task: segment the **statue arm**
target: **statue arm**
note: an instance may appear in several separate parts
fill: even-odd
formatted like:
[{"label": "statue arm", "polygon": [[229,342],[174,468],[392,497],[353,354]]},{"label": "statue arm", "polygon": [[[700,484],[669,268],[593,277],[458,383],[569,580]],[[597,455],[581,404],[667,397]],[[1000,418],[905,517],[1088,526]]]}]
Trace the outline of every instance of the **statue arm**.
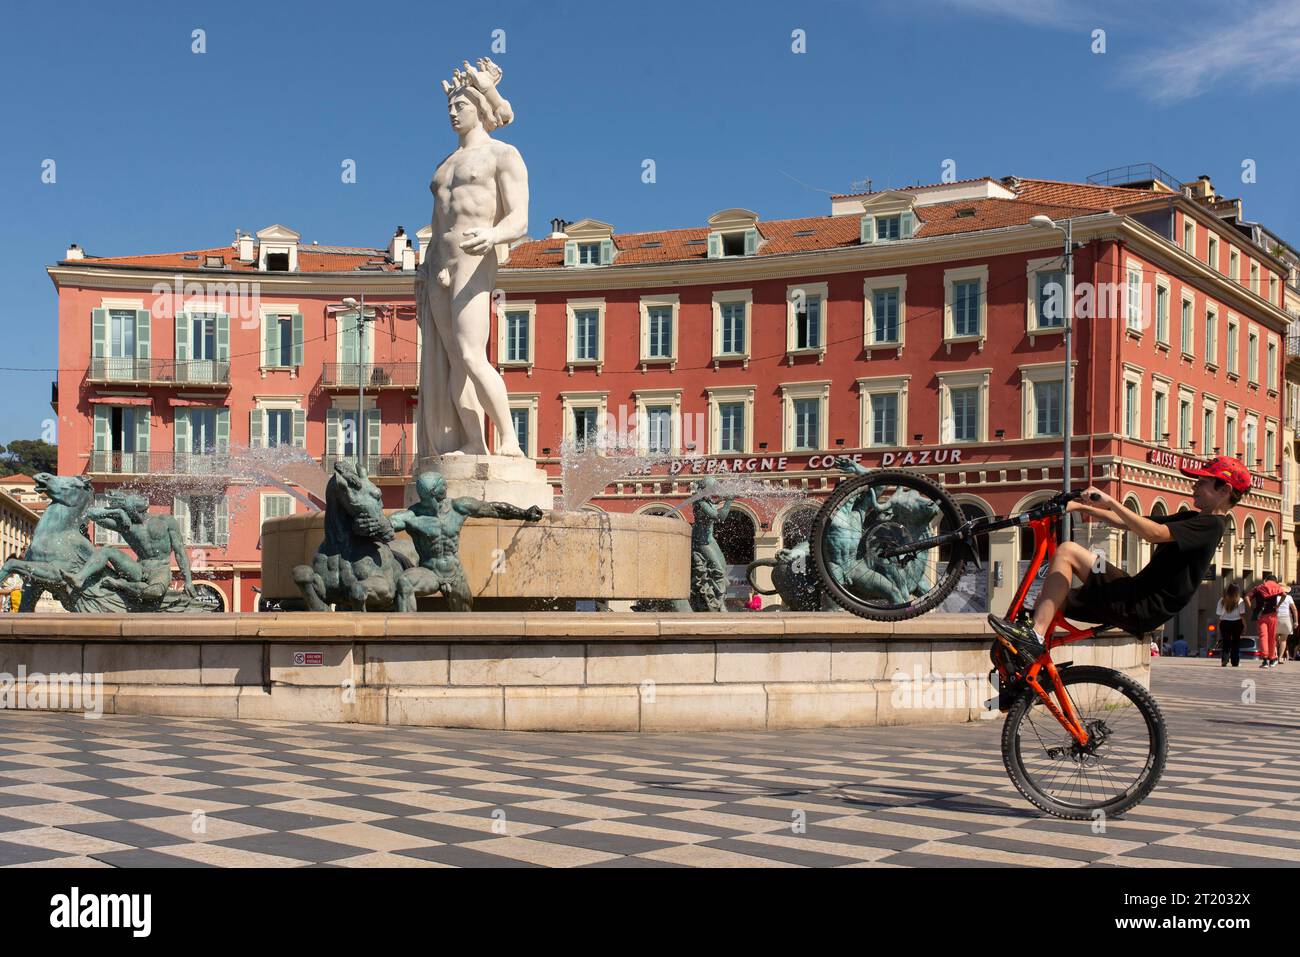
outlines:
[{"label": "statue arm", "polygon": [[388,516],[389,522],[395,532],[406,531],[406,518],[412,514],[407,510],[403,510],[394,513]]},{"label": "statue arm", "polygon": [[466,516],[535,522],[541,519],[543,512],[537,505],[525,509],[506,503],[481,501],[467,496],[453,500],[453,509]]},{"label": "statue arm", "polygon": [[866,474],[869,470],[852,459],[845,456],[836,457],[835,463],[841,470],[849,474],[860,475]]},{"label": "statue arm", "polygon": [[529,195],[526,167],[520,154],[513,146],[507,146],[500,156],[497,177],[501,207],[503,214],[495,229],[497,242],[511,242],[524,236],[528,228],[528,209]]},{"label": "statue arm", "polygon": [[122,509],[108,506],[89,508],[84,514],[84,521],[88,521],[120,533],[131,524],[128,514]]}]

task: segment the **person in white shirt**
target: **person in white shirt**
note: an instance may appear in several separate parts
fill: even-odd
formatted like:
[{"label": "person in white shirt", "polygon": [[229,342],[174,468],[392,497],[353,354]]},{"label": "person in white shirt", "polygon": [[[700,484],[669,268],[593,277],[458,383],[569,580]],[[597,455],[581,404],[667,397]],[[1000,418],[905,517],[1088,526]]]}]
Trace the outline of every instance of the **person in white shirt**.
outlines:
[{"label": "person in white shirt", "polygon": [[1239,667],[1240,645],[1245,623],[1243,617],[1249,610],[1241,595],[1241,589],[1235,582],[1228,585],[1216,606],[1216,614],[1218,618],[1219,650],[1221,666],[1226,667],[1231,656],[1232,667]]},{"label": "person in white shirt", "polygon": [[1291,649],[1297,625],[1297,608],[1289,589],[1279,604],[1277,615],[1277,637],[1278,659],[1279,664],[1291,657]]}]

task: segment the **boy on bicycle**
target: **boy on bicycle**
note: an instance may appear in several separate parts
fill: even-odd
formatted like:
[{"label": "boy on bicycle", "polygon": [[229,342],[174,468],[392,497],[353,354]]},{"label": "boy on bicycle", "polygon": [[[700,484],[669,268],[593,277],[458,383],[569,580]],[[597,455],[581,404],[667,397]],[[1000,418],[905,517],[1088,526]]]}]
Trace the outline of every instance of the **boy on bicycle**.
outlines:
[{"label": "boy on bicycle", "polygon": [[[1132,576],[1075,542],[1063,542],[1057,548],[1034,608],[1032,625],[988,616],[991,627],[1018,656],[1017,669],[1025,668],[1044,653],[1044,636],[1059,610],[1066,618],[1110,625],[1139,636],[1168,621],[1193,597],[1217,550],[1226,527],[1225,515],[1251,487],[1250,473],[1240,461],[1220,455],[1199,468],[1182,468],[1182,473],[1197,479],[1191,494],[1195,509],[1157,517],[1142,517],[1093,487],[1084,492],[1085,500],[1097,495],[1095,502],[1071,501],[1066,510],[1081,512],[1128,531],[1157,546],[1148,564]],[[1072,576],[1080,579],[1082,586],[1072,589]]]}]

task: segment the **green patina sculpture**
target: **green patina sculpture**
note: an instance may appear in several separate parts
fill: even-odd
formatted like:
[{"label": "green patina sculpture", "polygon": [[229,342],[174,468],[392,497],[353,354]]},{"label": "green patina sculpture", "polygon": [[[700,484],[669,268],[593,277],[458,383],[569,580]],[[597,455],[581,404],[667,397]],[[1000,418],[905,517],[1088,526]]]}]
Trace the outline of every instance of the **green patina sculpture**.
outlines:
[{"label": "green patina sculpture", "polygon": [[535,505],[525,510],[505,503],[487,502],[468,497],[448,499],[445,479],[438,472],[428,471],[417,476],[415,487],[419,501],[410,508],[394,513],[389,519],[394,530],[408,532],[414,542],[420,561],[419,566],[404,571],[398,599],[398,611],[415,611],[417,598],[442,593],[451,611],[470,611],[473,599],[459,556],[459,537],[465,521],[472,517],[506,519],[536,522],[542,517],[542,510]]},{"label": "green patina sculpture", "polygon": [[[194,595],[188,561],[178,527],[170,515],[148,515],[148,500],[142,496],[114,493],[107,508],[91,508],[95,491],[88,479],[39,473],[35,477],[36,488],[51,500],[33,532],[33,540],[23,558],[7,561],[0,569],[0,581],[15,571],[27,580],[19,611],[31,612],[44,592],[50,592],[67,610],[77,612],[204,612],[210,609]],[[86,524],[93,521],[122,534],[137,556],[133,559],[119,548],[96,548],[86,534]],[[185,592],[171,588],[170,557],[175,553],[186,584]]]},{"label": "green patina sculpture", "polygon": [[326,487],[325,536],[310,565],[296,565],[293,576],[301,591],[309,611],[329,611],[331,605],[350,610],[390,610],[405,603],[399,593],[403,586],[402,573],[408,567],[405,559],[388,545],[394,537],[394,528],[383,512],[380,489],[368,480],[349,459],[336,462]]},{"label": "green patina sculpture", "polygon": [[725,598],[728,584],[726,559],[714,535],[714,526],[729,517],[733,497],[717,494],[717,481],[711,477],[702,482],[700,497],[693,503],[693,517],[691,551],[691,583],[690,604],[693,611],[725,611]]}]

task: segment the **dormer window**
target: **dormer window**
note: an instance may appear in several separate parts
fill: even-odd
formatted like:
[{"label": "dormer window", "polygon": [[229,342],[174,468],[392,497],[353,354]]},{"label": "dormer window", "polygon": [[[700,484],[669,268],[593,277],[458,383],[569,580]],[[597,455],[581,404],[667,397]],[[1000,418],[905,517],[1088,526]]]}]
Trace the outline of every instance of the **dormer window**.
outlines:
[{"label": "dormer window", "polygon": [[272,253],[268,252],[266,256],[266,271],[278,271],[289,272],[289,256],[288,252],[278,253]]},{"label": "dormer window", "polygon": [[901,235],[901,214],[892,216],[877,216],[875,224],[876,241],[898,240]]},{"label": "dormer window", "polygon": [[577,245],[578,265],[587,266],[601,265],[601,242],[593,242],[591,243],[580,243]]},{"label": "dormer window", "polygon": [[591,267],[612,265],[617,255],[617,250],[613,238],[613,227],[609,224],[589,219],[585,219],[578,222],[569,224],[565,227],[564,260],[565,267]]},{"label": "dormer window", "polygon": [[762,240],[757,225],[757,213],[739,208],[721,211],[711,216],[708,223],[710,230],[707,239],[707,257],[711,259],[726,258],[738,258],[756,255]]},{"label": "dormer window", "polygon": [[256,232],[258,244],[258,268],[263,271],[288,272],[296,272],[298,268],[298,249],[301,236],[295,231],[280,224],[276,224]]},{"label": "dormer window", "polygon": [[897,241],[911,239],[915,229],[915,216],[912,210],[915,196],[898,191],[887,191],[873,195],[863,202],[864,211],[861,219],[860,240],[862,244]]}]

